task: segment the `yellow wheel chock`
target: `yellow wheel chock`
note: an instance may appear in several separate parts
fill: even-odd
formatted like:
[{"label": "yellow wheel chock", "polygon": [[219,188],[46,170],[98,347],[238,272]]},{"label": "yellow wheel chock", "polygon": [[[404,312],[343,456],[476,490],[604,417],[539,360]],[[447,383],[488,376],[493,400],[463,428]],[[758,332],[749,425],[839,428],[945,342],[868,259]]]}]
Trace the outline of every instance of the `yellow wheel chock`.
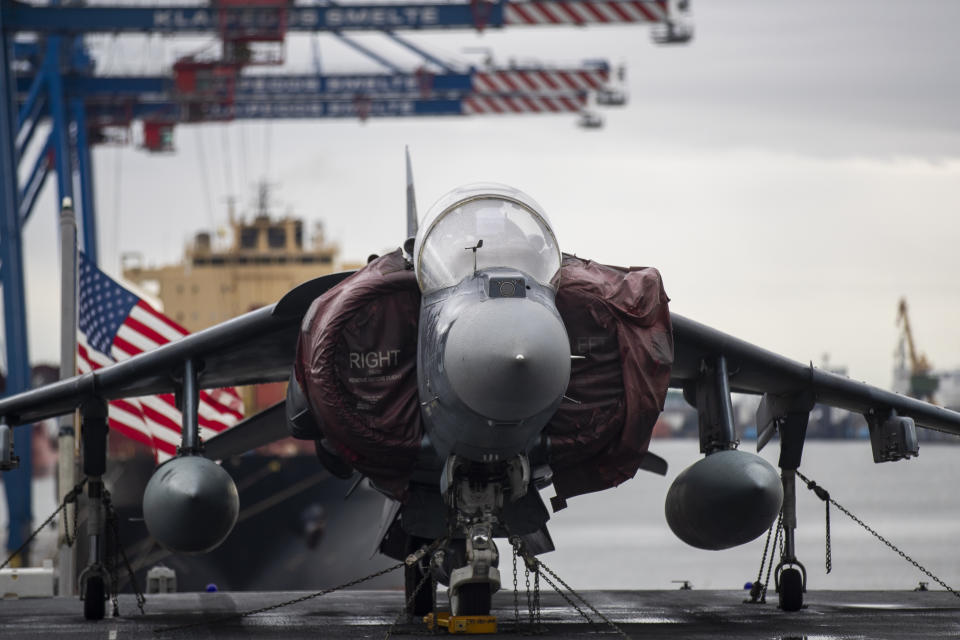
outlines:
[{"label": "yellow wheel chock", "polygon": [[[496,617],[488,615],[475,615],[453,616],[449,612],[441,611],[437,613],[436,625],[440,627],[446,628],[450,634],[494,634],[497,630]],[[434,613],[425,616],[423,620],[427,625],[428,629],[433,630],[434,626]]]}]

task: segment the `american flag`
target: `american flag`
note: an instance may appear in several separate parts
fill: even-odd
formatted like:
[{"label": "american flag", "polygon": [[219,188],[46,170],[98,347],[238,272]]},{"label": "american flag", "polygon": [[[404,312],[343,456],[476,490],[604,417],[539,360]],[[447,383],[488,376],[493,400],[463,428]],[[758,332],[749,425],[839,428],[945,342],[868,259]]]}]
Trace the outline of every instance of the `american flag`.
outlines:
[{"label": "american flag", "polygon": [[[188,331],[103,273],[81,253],[79,257],[78,318],[78,369],[82,374],[125,360],[188,335]],[[152,448],[158,463],[173,456],[181,442],[181,413],[176,407],[173,393],[113,400],[109,404],[109,427]],[[236,390],[231,388],[202,390],[199,399],[199,422],[201,438],[207,439],[237,423],[243,416],[243,404]]]}]

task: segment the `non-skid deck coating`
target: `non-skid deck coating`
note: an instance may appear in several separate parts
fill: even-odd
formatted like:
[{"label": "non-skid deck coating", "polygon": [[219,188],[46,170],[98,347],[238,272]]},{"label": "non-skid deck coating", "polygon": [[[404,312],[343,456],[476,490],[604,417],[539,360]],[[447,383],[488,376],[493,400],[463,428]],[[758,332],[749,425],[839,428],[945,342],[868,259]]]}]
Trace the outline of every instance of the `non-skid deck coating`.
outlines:
[{"label": "non-skid deck coating", "polygon": [[[617,624],[631,639],[642,640],[661,638],[697,639],[718,638],[827,640],[889,638],[960,638],[960,598],[946,592],[826,591],[806,593],[806,609],[792,613],[781,612],[773,601],[765,605],[743,605],[744,594],[730,591],[677,591],[585,591],[586,600]],[[149,596],[144,617],[138,614],[132,596],[120,597],[121,617],[108,619],[98,622],[83,621],[81,602],[65,598],[0,601],[0,638],[39,640],[157,638],[185,639],[216,638],[383,638],[400,609],[402,594],[394,591],[343,591],[253,616],[216,622],[216,618],[273,604],[305,594],[286,592],[187,593]],[[553,591],[542,594],[543,639],[578,638],[600,634],[615,637],[616,632],[601,622],[592,628]],[[524,593],[520,594],[521,627],[515,631],[512,590],[495,595],[494,610],[500,621],[500,637],[518,636],[527,630]],[[393,638],[423,636],[425,627],[404,622],[394,627]],[[207,624],[177,631],[169,631],[170,627],[209,620]]]}]

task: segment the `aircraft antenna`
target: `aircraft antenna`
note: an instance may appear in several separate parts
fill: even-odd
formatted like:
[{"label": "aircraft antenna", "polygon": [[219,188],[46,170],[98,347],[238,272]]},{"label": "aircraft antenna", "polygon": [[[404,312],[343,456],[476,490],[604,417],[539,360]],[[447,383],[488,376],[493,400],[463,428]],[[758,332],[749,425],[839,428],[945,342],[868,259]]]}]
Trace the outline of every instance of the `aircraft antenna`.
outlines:
[{"label": "aircraft antenna", "polygon": [[483,247],[483,240],[479,239],[476,245],[471,247],[466,247],[465,250],[471,250],[473,254],[473,267],[474,275],[478,274],[477,273],[477,250]]}]

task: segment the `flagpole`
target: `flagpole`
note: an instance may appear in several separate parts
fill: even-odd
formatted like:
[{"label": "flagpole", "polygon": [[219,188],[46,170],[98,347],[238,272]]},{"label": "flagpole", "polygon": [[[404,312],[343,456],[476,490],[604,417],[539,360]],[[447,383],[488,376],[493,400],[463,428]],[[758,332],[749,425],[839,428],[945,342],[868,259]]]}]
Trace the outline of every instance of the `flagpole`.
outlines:
[{"label": "flagpole", "polygon": [[[66,379],[76,375],[77,333],[77,229],[71,198],[63,198],[60,218],[61,312],[61,344],[60,379]],[[58,595],[63,596],[76,596],[76,547],[67,543],[68,536],[76,538],[77,532],[73,528],[77,506],[75,502],[67,505],[59,520],[58,529]],[[62,504],[65,497],[76,484],[75,425],[76,411],[59,418],[58,451],[58,504]]]}]

